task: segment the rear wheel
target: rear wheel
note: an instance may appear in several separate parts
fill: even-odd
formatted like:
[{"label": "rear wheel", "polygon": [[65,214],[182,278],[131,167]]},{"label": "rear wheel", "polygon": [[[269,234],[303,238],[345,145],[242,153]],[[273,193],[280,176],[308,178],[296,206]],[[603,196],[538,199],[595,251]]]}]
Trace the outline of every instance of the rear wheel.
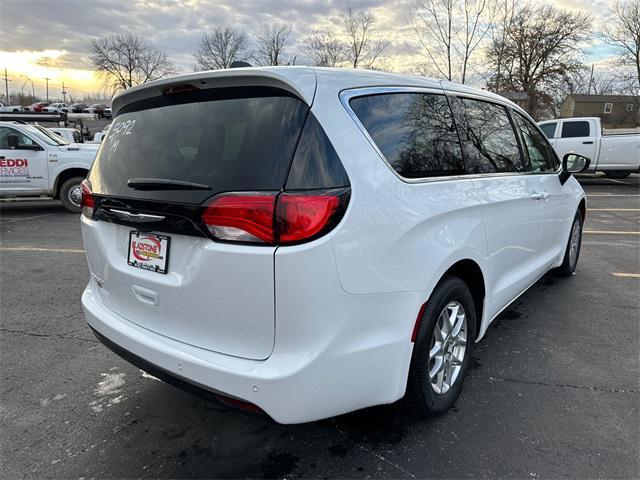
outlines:
[{"label": "rear wheel", "polygon": [[413,352],[408,382],[406,399],[415,412],[424,416],[433,416],[445,413],[457,399],[461,391],[464,377],[470,360],[476,329],[476,317],[473,299],[468,287],[462,280],[456,277],[448,277],[437,286],[427,303],[422,316]]},{"label": "rear wheel", "polygon": [[607,178],[618,179],[623,179],[628,177],[632,172],[630,171],[605,171],[604,173]]},{"label": "rear wheel", "polygon": [[82,192],[81,183],[84,179],[84,177],[72,177],[63,183],[60,189],[60,199],[67,210],[74,213],[79,213],[81,210],[81,204]]},{"label": "rear wheel", "polygon": [[561,276],[569,276],[574,273],[578,262],[581,246],[583,219],[579,210],[575,215],[565,253],[562,265],[555,270],[555,273]]}]

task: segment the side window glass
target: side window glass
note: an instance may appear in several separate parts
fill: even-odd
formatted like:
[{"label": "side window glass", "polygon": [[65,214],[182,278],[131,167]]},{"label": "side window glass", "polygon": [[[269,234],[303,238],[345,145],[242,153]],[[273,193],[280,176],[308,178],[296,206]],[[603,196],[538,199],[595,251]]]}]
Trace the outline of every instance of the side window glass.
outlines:
[{"label": "side window glass", "polygon": [[545,135],[548,139],[554,138],[556,128],[557,124],[556,122],[552,123],[548,123],[541,125],[540,126],[540,127]]},{"label": "side window glass", "polygon": [[452,114],[446,96],[439,94],[405,93],[393,93],[352,98],[350,104],[352,109],[386,159],[398,174],[406,178],[421,178],[463,174],[465,169],[459,141]]},{"label": "side window glass", "polygon": [[562,132],[561,137],[564,138],[589,137],[590,133],[589,122],[585,121],[564,121],[562,127]]},{"label": "side window glass", "polygon": [[[0,149],[19,149],[23,146],[37,145],[31,138],[12,128],[4,127],[0,127]],[[17,138],[17,144],[12,144],[10,137]]]},{"label": "side window glass", "polygon": [[461,98],[463,99],[453,99],[456,118],[468,173],[522,172],[527,170],[522,160],[517,138],[512,126],[506,109],[502,106],[483,101]]},{"label": "side window glass", "polygon": [[522,136],[529,163],[527,171],[534,173],[546,173],[555,172],[558,166],[557,159],[551,146],[547,140],[530,121],[518,112],[513,112],[514,120]]}]

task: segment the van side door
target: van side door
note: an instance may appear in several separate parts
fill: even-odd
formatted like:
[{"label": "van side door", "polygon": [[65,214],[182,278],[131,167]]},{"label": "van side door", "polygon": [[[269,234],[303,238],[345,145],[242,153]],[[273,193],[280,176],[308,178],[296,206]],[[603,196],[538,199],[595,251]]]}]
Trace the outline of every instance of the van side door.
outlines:
[{"label": "van side door", "polygon": [[47,152],[44,146],[30,136],[10,126],[0,126],[0,192],[4,194],[40,194],[48,191],[48,171]]},{"label": "van side door", "polygon": [[483,205],[482,212],[485,226],[488,249],[489,278],[487,282],[487,295],[490,299],[486,309],[489,319],[498,313],[542,275],[538,257],[544,214],[544,208],[539,196],[540,191],[539,178],[522,174],[523,162],[518,139],[505,106],[475,98],[451,97],[468,174],[475,175],[474,181],[477,193]]},{"label": "van side door", "polygon": [[575,205],[573,193],[569,184],[562,185],[559,178],[560,161],[545,137],[531,121],[519,112],[512,110],[512,116],[522,142],[526,173],[536,177],[540,191],[543,197],[540,202],[544,207],[544,221],[541,238],[540,259],[546,269],[562,259],[568,239],[569,232],[575,213]]}]

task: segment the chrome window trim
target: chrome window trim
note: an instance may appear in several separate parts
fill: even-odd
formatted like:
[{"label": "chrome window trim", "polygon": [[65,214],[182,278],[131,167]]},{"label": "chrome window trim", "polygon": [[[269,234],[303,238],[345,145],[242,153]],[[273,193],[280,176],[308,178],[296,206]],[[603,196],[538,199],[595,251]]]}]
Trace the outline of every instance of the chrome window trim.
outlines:
[{"label": "chrome window trim", "polygon": [[[509,102],[500,102],[495,99],[471,93],[452,91],[428,87],[386,86],[384,87],[360,87],[343,90],[339,94],[339,99],[345,110],[390,171],[402,182],[408,184],[419,184],[436,182],[484,178],[535,175],[556,175],[560,173],[561,168],[553,172],[536,173],[532,172],[501,172],[454,175],[448,175],[432,177],[408,178],[401,175],[396,171],[384,155],[350,106],[350,100],[357,97],[398,93],[417,93],[442,95],[446,97],[452,97],[476,99],[502,106],[522,114],[528,115],[518,107],[516,108]],[[534,125],[544,134],[536,123],[531,120]]]}]

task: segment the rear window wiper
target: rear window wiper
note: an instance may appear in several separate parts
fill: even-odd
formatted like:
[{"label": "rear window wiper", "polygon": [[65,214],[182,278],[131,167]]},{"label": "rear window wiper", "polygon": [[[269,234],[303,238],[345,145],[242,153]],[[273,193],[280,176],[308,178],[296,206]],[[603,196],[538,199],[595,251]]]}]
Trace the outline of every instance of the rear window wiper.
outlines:
[{"label": "rear window wiper", "polygon": [[138,190],[212,190],[208,185],[177,180],[153,178],[130,178],[127,182],[127,187]]}]

